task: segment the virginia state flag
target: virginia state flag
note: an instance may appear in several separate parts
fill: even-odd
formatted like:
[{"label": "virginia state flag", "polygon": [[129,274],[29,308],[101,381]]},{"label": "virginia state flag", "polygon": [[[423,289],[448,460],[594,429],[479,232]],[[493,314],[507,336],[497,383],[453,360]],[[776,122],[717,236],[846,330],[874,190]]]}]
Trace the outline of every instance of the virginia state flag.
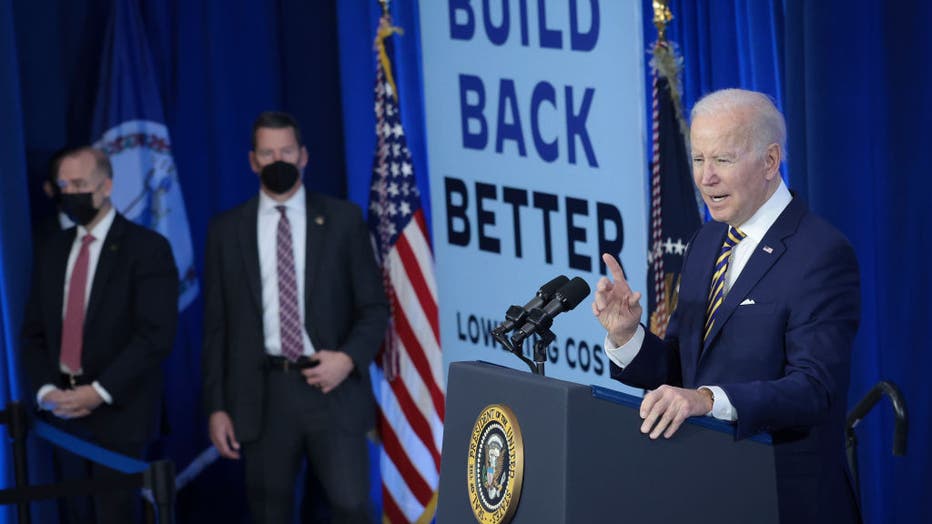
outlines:
[{"label": "virginia state flag", "polygon": [[130,220],[159,232],[170,241],[180,277],[179,311],[185,309],[198,294],[198,288],[190,232],[180,184],[171,151],[171,144],[158,91],[153,62],[136,0],[115,0],[104,44],[100,79],[92,130],[96,147],[107,153],[113,165],[114,179],[112,201],[117,210]]}]

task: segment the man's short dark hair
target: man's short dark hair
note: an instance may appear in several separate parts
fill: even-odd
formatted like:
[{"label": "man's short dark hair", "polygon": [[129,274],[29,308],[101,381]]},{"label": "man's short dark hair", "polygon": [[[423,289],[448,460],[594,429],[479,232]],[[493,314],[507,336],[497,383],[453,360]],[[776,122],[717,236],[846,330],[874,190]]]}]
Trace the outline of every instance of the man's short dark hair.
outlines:
[{"label": "man's short dark hair", "polygon": [[260,114],[254,122],[252,129],[252,146],[254,151],[257,145],[257,131],[261,128],[284,129],[289,128],[293,129],[296,141],[299,146],[303,145],[300,128],[295,118],[288,113],[277,111],[267,111]]},{"label": "man's short dark hair", "polygon": [[49,159],[46,174],[46,180],[54,186],[52,187],[58,187],[57,183],[58,173],[62,159],[70,154],[74,151],[74,147],[64,147],[55,151]]},{"label": "man's short dark hair", "polygon": [[78,147],[66,148],[56,152],[50,161],[49,172],[49,180],[57,184],[58,174],[62,160],[67,157],[77,156],[84,153],[89,153],[95,158],[95,171],[103,174],[108,178],[113,179],[113,169],[108,155],[102,150],[89,146],[82,146]]}]

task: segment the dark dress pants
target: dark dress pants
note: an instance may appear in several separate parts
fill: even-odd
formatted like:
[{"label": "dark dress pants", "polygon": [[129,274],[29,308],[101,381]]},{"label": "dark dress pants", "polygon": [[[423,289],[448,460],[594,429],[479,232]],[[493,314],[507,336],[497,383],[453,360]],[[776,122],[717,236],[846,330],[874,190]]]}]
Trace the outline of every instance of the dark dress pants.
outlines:
[{"label": "dark dress pants", "polygon": [[[99,524],[129,524],[141,521],[141,508],[138,487],[104,492],[89,497],[65,497],[59,501],[61,522],[65,524],[86,524],[95,522]],[[123,473],[55,447],[54,458],[58,476],[61,480],[78,480],[95,479],[102,480],[122,477]],[[132,458],[140,459],[144,456],[145,444],[138,442],[95,442],[101,447]]]},{"label": "dark dress pants", "polygon": [[368,452],[365,435],[349,433],[334,425],[329,406],[322,392],[306,384],[302,375],[296,370],[272,369],[268,373],[264,426],[258,440],[243,444],[247,494],[254,521],[258,524],[293,523],[295,483],[304,458],[321,485],[335,524],[371,524],[368,495]]}]

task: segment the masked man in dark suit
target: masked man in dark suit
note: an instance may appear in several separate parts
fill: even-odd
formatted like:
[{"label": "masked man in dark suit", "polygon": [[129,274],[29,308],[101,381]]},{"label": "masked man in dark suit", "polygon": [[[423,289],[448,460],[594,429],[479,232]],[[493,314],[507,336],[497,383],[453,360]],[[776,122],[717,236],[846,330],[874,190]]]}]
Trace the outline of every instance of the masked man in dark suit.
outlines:
[{"label": "masked man in dark suit", "polygon": [[[860,315],[859,271],[852,246],[836,229],[812,213],[785,186],[778,171],[786,148],[784,118],[764,94],[734,89],[715,92],[700,100],[693,109],[690,136],[694,180],[713,218],[695,234],[684,257],[678,301],[665,340],[658,339],[640,326],[640,294],[631,291],[615,258],[604,254],[614,280],[600,279],[592,309],[608,332],[606,343],[613,378],[633,386],[651,389],[641,404],[642,430],[652,438],[671,437],[688,416],[708,415],[735,422],[737,439],[770,431],[774,444],[780,520],[787,523],[858,522],[859,514],[844,451],[843,431],[850,370],[850,354]],[[723,508],[727,509],[727,485],[723,487]]]},{"label": "masked man in dark suit", "polygon": [[319,480],[336,522],[368,522],[368,460],[365,433],[374,426],[375,404],[367,371],[384,335],[388,315],[387,302],[361,210],[349,203],[305,190],[300,175],[308,160],[297,123],[289,114],[268,112],[259,116],[253,127],[253,147],[248,159],[261,184],[258,196],[216,218],[210,226],[206,251],[205,337],[203,353],[204,399],[212,442],[224,457],[237,459],[244,454],[247,496],[255,521],[261,523],[291,523],[295,481],[303,459]]},{"label": "masked man in dark suit", "polygon": [[[105,153],[94,149],[82,148],[65,153],[57,164],[57,180],[61,193],[61,207],[78,226],[53,234],[47,241],[34,265],[34,284],[26,311],[23,332],[22,362],[44,417],[62,429],[122,454],[141,459],[147,442],[159,429],[162,376],[161,363],[171,351],[177,323],[178,277],[169,242],[159,234],[128,221],[113,209],[110,199],[113,183],[112,167]],[[136,503],[133,491],[119,491],[95,496],[97,522],[127,523],[135,521]],[[93,479],[115,475],[112,470],[58,452],[58,461],[68,477],[88,468]],[[66,522],[88,522],[88,517],[77,500],[65,505]]]}]

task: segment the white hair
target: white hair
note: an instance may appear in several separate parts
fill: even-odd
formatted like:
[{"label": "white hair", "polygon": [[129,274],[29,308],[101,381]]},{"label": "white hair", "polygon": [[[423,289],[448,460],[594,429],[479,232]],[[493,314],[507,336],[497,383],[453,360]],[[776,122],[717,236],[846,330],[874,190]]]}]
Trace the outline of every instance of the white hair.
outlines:
[{"label": "white hair", "polygon": [[769,96],[759,92],[740,89],[724,89],[707,94],[696,103],[691,111],[690,120],[694,121],[698,116],[709,116],[747,112],[750,116],[742,130],[746,136],[750,144],[759,154],[765,154],[767,147],[775,143],[780,146],[784,159],[786,154],[786,126],[784,118]]}]

